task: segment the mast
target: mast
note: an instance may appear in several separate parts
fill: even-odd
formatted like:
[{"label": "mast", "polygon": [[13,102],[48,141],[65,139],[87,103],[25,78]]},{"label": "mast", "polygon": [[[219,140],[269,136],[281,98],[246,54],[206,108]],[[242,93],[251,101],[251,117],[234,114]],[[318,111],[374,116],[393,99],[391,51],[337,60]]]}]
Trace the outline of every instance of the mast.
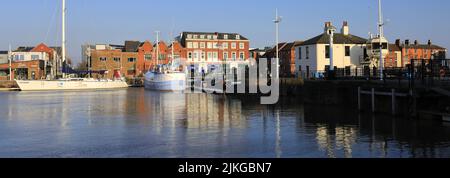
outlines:
[{"label": "mast", "polygon": [[8,57],[9,63],[9,79],[10,81],[14,80],[12,78],[12,58],[13,60],[12,55],[11,45],[9,45]]},{"label": "mast", "polygon": [[[62,67],[65,67],[66,57],[66,41],[65,26],[66,6],[66,0],[62,0]],[[65,74],[63,69],[62,74],[63,74],[63,78],[65,78]]]},{"label": "mast", "polygon": [[156,64],[159,65],[159,33],[161,32],[157,31],[156,32]]},{"label": "mast", "polygon": [[380,54],[380,79],[383,80],[384,80],[384,66],[383,49],[383,44],[382,40],[384,39],[384,31],[383,27],[384,25],[382,11],[381,0],[378,0],[378,11],[379,17],[378,21],[379,32]]}]

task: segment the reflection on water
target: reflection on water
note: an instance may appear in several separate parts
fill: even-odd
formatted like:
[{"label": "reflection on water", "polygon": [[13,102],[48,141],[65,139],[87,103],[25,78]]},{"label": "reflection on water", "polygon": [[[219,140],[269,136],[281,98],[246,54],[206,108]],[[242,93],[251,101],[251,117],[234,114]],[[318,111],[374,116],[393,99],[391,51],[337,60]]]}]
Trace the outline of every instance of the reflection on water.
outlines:
[{"label": "reflection on water", "polygon": [[0,157],[324,157],[328,158],[343,157],[450,157],[450,126],[435,122],[406,120],[380,116],[361,115],[352,110],[330,107],[302,105],[296,101],[286,101],[276,106],[259,105],[258,100],[229,98],[222,96],[199,94],[165,93],[146,91],[142,89],[130,89],[126,90],[86,92],[14,92],[0,93]]}]

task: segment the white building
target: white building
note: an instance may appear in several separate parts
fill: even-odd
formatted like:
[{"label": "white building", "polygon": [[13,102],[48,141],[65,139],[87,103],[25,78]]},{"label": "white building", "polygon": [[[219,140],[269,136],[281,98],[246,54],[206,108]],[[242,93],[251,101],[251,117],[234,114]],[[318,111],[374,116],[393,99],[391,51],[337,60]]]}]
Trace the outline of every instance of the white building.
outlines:
[{"label": "white building", "polygon": [[[330,34],[326,29],[333,24],[330,22],[325,22],[325,29],[323,33],[306,41],[295,49],[296,51],[296,70],[297,76],[308,77],[321,75],[325,72],[326,68],[330,66],[330,48],[329,44]],[[333,62],[335,67],[340,68],[344,68],[348,67],[353,68],[360,67],[360,63],[366,55],[366,47],[367,39],[356,36],[349,33],[349,27],[347,22],[344,22],[340,33],[335,33],[333,43]]]}]

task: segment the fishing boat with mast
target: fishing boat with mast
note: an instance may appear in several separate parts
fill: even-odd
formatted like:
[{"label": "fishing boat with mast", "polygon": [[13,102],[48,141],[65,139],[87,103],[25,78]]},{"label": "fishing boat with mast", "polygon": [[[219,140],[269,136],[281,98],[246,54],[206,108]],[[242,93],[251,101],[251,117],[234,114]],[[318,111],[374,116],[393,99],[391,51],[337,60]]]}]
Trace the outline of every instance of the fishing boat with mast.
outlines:
[{"label": "fishing boat with mast", "polygon": [[67,72],[66,59],[66,35],[65,28],[66,6],[66,0],[62,0],[62,45],[61,49],[62,57],[62,64],[58,67],[62,67],[63,75],[62,79],[56,80],[15,80],[21,91],[35,91],[58,90],[85,90],[108,89],[113,89],[126,88],[129,86],[124,79],[120,77],[120,74],[114,75],[115,77],[114,79],[110,80],[86,78],[66,78],[65,72]]},{"label": "fishing boat with mast", "polygon": [[176,63],[176,59],[174,59],[174,41],[172,41],[172,55],[169,64],[158,64],[159,58],[160,58],[159,53],[159,32],[156,32],[157,39],[156,46],[156,65],[153,70],[150,71],[145,74],[145,79],[144,83],[145,89],[151,90],[162,91],[171,91],[175,92],[180,91],[184,91],[186,88],[186,74],[180,69],[179,64]]}]

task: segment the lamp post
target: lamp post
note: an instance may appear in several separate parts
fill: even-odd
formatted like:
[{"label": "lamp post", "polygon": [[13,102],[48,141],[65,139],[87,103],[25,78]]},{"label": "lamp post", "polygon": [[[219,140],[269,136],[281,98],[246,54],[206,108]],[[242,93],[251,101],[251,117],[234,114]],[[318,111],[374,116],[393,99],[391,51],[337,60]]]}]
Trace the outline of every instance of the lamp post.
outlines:
[{"label": "lamp post", "polygon": [[328,70],[333,71],[334,71],[334,65],[333,52],[334,38],[334,34],[336,30],[336,28],[335,27],[331,25],[331,22],[330,25],[327,29],[327,31],[329,34],[329,49],[330,65],[330,69]]},{"label": "lamp post", "polygon": [[380,46],[379,51],[380,49],[380,54],[379,59],[380,57],[380,79],[383,80],[384,80],[384,66],[383,49],[383,43],[382,41],[384,38],[383,26],[385,25],[383,21],[382,10],[381,4],[381,0],[378,0],[379,12],[379,21],[378,25],[379,29],[379,40]]},{"label": "lamp post", "polygon": [[278,9],[276,9],[276,16],[274,22],[276,26],[276,72],[275,76],[278,80],[279,76],[279,67],[280,69],[279,60],[279,23],[281,23],[282,19],[282,17],[280,16],[278,16]]}]

